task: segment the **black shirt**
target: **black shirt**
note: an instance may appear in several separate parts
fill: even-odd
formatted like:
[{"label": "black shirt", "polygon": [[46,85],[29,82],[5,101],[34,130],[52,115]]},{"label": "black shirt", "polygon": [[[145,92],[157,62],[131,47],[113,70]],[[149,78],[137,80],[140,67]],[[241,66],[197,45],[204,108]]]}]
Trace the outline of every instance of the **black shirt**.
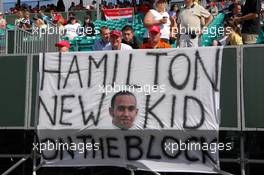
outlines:
[{"label": "black shirt", "polygon": [[128,42],[123,39],[122,42],[123,43],[129,45],[134,49],[138,49],[141,48],[142,42],[135,36],[133,36],[132,42]]},{"label": "black shirt", "polygon": [[83,25],[84,31],[83,31],[86,36],[95,36],[95,25],[91,22]]},{"label": "black shirt", "polygon": [[260,30],[260,18],[261,4],[260,0],[246,0],[246,2],[242,9],[242,15],[244,16],[250,13],[254,13],[258,14],[258,17],[256,19],[246,20],[243,21],[242,30],[241,34],[242,33],[251,34],[258,34]]}]

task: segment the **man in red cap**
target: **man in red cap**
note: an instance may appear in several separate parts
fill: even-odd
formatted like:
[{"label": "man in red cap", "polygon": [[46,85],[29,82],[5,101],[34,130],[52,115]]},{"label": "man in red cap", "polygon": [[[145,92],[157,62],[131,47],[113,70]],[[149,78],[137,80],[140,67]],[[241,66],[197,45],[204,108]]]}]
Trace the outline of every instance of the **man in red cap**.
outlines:
[{"label": "man in red cap", "polygon": [[118,30],[114,30],[110,32],[110,44],[106,45],[107,46],[102,49],[105,50],[132,50],[132,47],[126,44],[120,42],[122,42],[122,32]]},{"label": "man in red cap", "polygon": [[70,48],[70,43],[67,41],[64,40],[60,41],[54,45],[57,47],[58,47],[58,51],[61,52],[68,52]]},{"label": "man in red cap", "polygon": [[154,49],[167,48],[171,48],[171,46],[162,40],[161,41],[160,35],[161,37],[160,28],[161,27],[154,25],[150,27],[149,26],[148,32],[149,30],[149,39],[147,43],[143,43],[141,47],[141,49]]}]

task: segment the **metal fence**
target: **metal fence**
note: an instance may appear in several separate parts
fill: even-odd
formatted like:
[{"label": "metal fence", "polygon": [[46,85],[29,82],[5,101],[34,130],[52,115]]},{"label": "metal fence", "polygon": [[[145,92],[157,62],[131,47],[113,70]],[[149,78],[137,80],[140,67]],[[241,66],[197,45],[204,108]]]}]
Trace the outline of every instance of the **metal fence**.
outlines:
[{"label": "metal fence", "polygon": [[6,29],[0,29],[0,54],[5,53],[7,53],[7,34],[8,34]]},{"label": "metal fence", "polygon": [[60,32],[58,27],[52,24],[48,24],[46,28],[40,29],[34,28],[31,30],[24,30],[20,28],[15,28],[14,37],[14,53],[17,54],[27,54],[31,53],[50,52],[54,52],[58,50],[54,47],[55,43],[59,41],[60,37]]},{"label": "metal fence", "polygon": [[[68,19],[70,13],[74,13],[77,20],[83,21],[85,16],[89,15],[93,21],[97,19],[97,15],[96,10],[85,10],[83,11],[76,11],[62,12],[58,12],[64,17],[62,18]],[[8,14],[10,15],[5,15],[5,18],[8,24],[15,24],[15,19],[17,18],[15,14]],[[30,17],[31,19],[35,16],[40,14],[37,13],[30,13]],[[43,13],[48,16],[51,14],[47,13]]]}]

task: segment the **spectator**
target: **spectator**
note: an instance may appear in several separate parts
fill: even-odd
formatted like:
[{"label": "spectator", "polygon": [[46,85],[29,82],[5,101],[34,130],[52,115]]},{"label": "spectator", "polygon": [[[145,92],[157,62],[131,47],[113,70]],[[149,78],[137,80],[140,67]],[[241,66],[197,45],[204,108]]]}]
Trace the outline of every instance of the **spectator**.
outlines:
[{"label": "spectator", "polygon": [[30,18],[30,13],[29,12],[25,12],[24,16],[24,20],[21,22],[23,23],[22,26],[23,29],[31,29],[32,27],[33,22]]},{"label": "spectator", "polygon": [[233,0],[229,1],[230,2],[226,5],[228,5],[228,11],[231,12],[232,12],[232,11],[234,8],[235,4],[239,4],[239,0]]},{"label": "spectator", "polygon": [[178,8],[177,4],[173,4],[168,12],[168,13],[170,17],[174,17],[175,16],[176,17],[177,12]]},{"label": "spectator", "polygon": [[[50,12],[51,22],[52,20],[54,24],[55,23],[60,19],[58,18],[64,18],[54,10],[50,10]],[[56,22],[56,20],[57,20],[57,21]]]},{"label": "spectator", "polygon": [[241,12],[241,4],[239,3],[235,3],[231,6],[234,8],[230,9],[231,11],[231,12],[226,14],[225,16],[225,20],[229,20],[231,18],[240,17],[242,15]]},{"label": "spectator", "polygon": [[95,26],[92,22],[90,17],[89,15],[85,17],[83,24],[83,34],[87,36],[94,36],[95,34]]},{"label": "spectator", "polygon": [[[169,43],[170,36],[171,26],[172,23],[168,13],[164,10],[166,10],[166,0],[156,0],[155,7],[157,9],[151,9],[146,15],[144,19],[144,24],[147,28],[151,26],[156,25],[160,26],[161,30],[161,40],[162,38],[165,42]],[[144,36],[144,38],[148,38],[149,37],[147,31]],[[146,39],[145,40],[146,42]]]},{"label": "spectator", "polygon": [[150,6],[148,2],[143,1],[141,5],[139,6],[139,10],[138,10],[140,14],[144,14],[142,15],[148,14],[146,13],[150,10]]},{"label": "spectator", "polygon": [[71,4],[68,10],[69,11],[74,11],[75,9],[74,10],[75,6],[75,3],[73,2],[71,2]]},{"label": "spectator", "polygon": [[57,11],[64,12],[65,10],[65,6],[63,0],[58,0],[57,3]]},{"label": "spectator", "polygon": [[102,26],[100,29],[100,31],[101,39],[97,40],[93,46],[93,50],[98,51],[103,50],[104,47],[110,43],[110,31],[108,27],[106,26]]},{"label": "spectator", "polygon": [[150,37],[148,42],[142,44],[141,48],[144,49],[154,49],[167,48],[171,48],[171,46],[162,40],[161,41],[160,35],[161,37],[161,31],[159,26],[152,26],[148,28],[150,36]]},{"label": "spectator", "polygon": [[228,40],[229,38],[230,45],[241,45],[243,44],[241,35],[240,31],[240,27],[239,29],[238,24],[236,24],[236,22],[232,20],[231,20],[227,21],[227,22],[224,27],[228,29],[227,30],[229,29]]},{"label": "spectator", "polygon": [[45,29],[47,26],[44,21],[36,16],[34,16],[33,18],[34,24],[33,22],[34,26],[35,27],[36,27],[40,29]]},{"label": "spectator", "polygon": [[142,43],[134,34],[134,30],[133,29],[130,25],[127,25],[122,28],[122,32],[123,36],[122,43],[124,43],[131,46],[134,49],[139,49],[141,47]]},{"label": "spectator", "polygon": [[75,11],[78,11],[85,10],[85,6],[84,8],[83,3],[81,0],[79,4],[75,6]]},{"label": "spectator", "polygon": [[184,3],[185,3],[185,7],[184,8],[180,13],[177,21],[179,25],[179,31],[180,35],[179,42],[179,47],[198,47],[199,37],[202,34],[203,30],[201,27],[201,18],[205,18],[205,23],[203,26],[204,28],[208,26],[212,20],[213,19],[211,14],[205,9],[202,6],[194,4],[193,0],[185,0]]},{"label": "spectator", "polygon": [[260,0],[246,0],[245,4],[242,9],[242,16],[240,17],[235,17],[236,22],[243,22],[242,25],[242,37],[244,44],[255,44],[256,42],[256,40],[260,31],[260,19],[261,5]]},{"label": "spectator", "polygon": [[213,42],[213,46],[217,46],[234,45],[241,45],[243,44],[241,35],[240,30],[238,26],[234,20],[232,19],[228,19],[224,24],[224,37],[217,41],[215,39]]},{"label": "spectator", "polygon": [[211,16],[216,17],[218,14],[218,9],[216,5],[216,3],[213,3],[211,7],[210,6],[210,11],[209,12],[213,15]]},{"label": "spectator", "polygon": [[5,20],[2,12],[0,12],[0,29],[2,29],[6,28],[6,24],[7,24],[6,20]]},{"label": "spectator", "polygon": [[105,46],[103,49],[104,50],[132,50],[132,47],[126,44],[122,43],[122,32],[117,30],[114,30],[110,32],[110,44]]},{"label": "spectator", "polygon": [[86,9],[89,10],[95,10],[96,8],[96,1],[93,1],[91,5],[87,5]]},{"label": "spectator", "polygon": [[78,24],[76,19],[75,17],[71,17],[70,22],[70,23],[64,26],[65,34],[66,37],[70,37],[69,38],[71,41],[74,37],[78,36],[78,31],[81,25],[79,23]]},{"label": "spectator", "polygon": [[68,52],[70,48],[70,43],[68,41],[64,40],[60,41],[54,45],[57,47],[58,47],[58,51],[61,52]]},{"label": "spectator", "polygon": [[64,25],[66,20],[61,16],[58,16],[59,18],[57,22],[56,23],[57,27],[58,25],[59,31],[60,36],[64,36],[65,34]]},{"label": "spectator", "polygon": [[23,23],[22,22],[24,19],[22,11],[17,11],[16,16],[17,18],[15,20],[15,26],[20,27],[18,28],[22,28]]},{"label": "spectator", "polygon": [[39,14],[44,22],[47,24],[51,23],[52,21],[50,17],[46,16],[42,10],[41,11],[40,9]]},{"label": "spectator", "polygon": [[67,22],[66,26],[69,22],[70,23],[71,18],[74,17],[75,19],[75,13],[73,12],[69,12],[68,19],[67,18]]},{"label": "spectator", "polygon": [[[264,8],[262,8],[261,11],[261,19],[260,23],[262,27],[264,26]],[[263,32],[263,28],[262,29]]]}]

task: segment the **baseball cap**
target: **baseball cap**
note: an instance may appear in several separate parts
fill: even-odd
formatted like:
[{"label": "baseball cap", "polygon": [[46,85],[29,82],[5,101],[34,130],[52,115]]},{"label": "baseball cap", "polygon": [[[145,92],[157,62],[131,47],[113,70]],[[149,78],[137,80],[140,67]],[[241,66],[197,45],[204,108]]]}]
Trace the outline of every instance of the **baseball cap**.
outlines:
[{"label": "baseball cap", "polygon": [[3,15],[2,11],[1,13],[0,11],[0,15]]},{"label": "baseball cap", "polygon": [[153,26],[149,27],[148,31],[149,29],[149,32],[153,32],[160,33],[160,27],[155,25],[154,24]]},{"label": "baseball cap", "polygon": [[112,30],[110,33],[111,37],[113,35],[120,37],[122,36],[122,32],[118,30]]},{"label": "baseball cap", "polygon": [[64,40],[60,41],[54,45],[57,47],[65,47],[70,48],[70,43],[68,41]]}]

